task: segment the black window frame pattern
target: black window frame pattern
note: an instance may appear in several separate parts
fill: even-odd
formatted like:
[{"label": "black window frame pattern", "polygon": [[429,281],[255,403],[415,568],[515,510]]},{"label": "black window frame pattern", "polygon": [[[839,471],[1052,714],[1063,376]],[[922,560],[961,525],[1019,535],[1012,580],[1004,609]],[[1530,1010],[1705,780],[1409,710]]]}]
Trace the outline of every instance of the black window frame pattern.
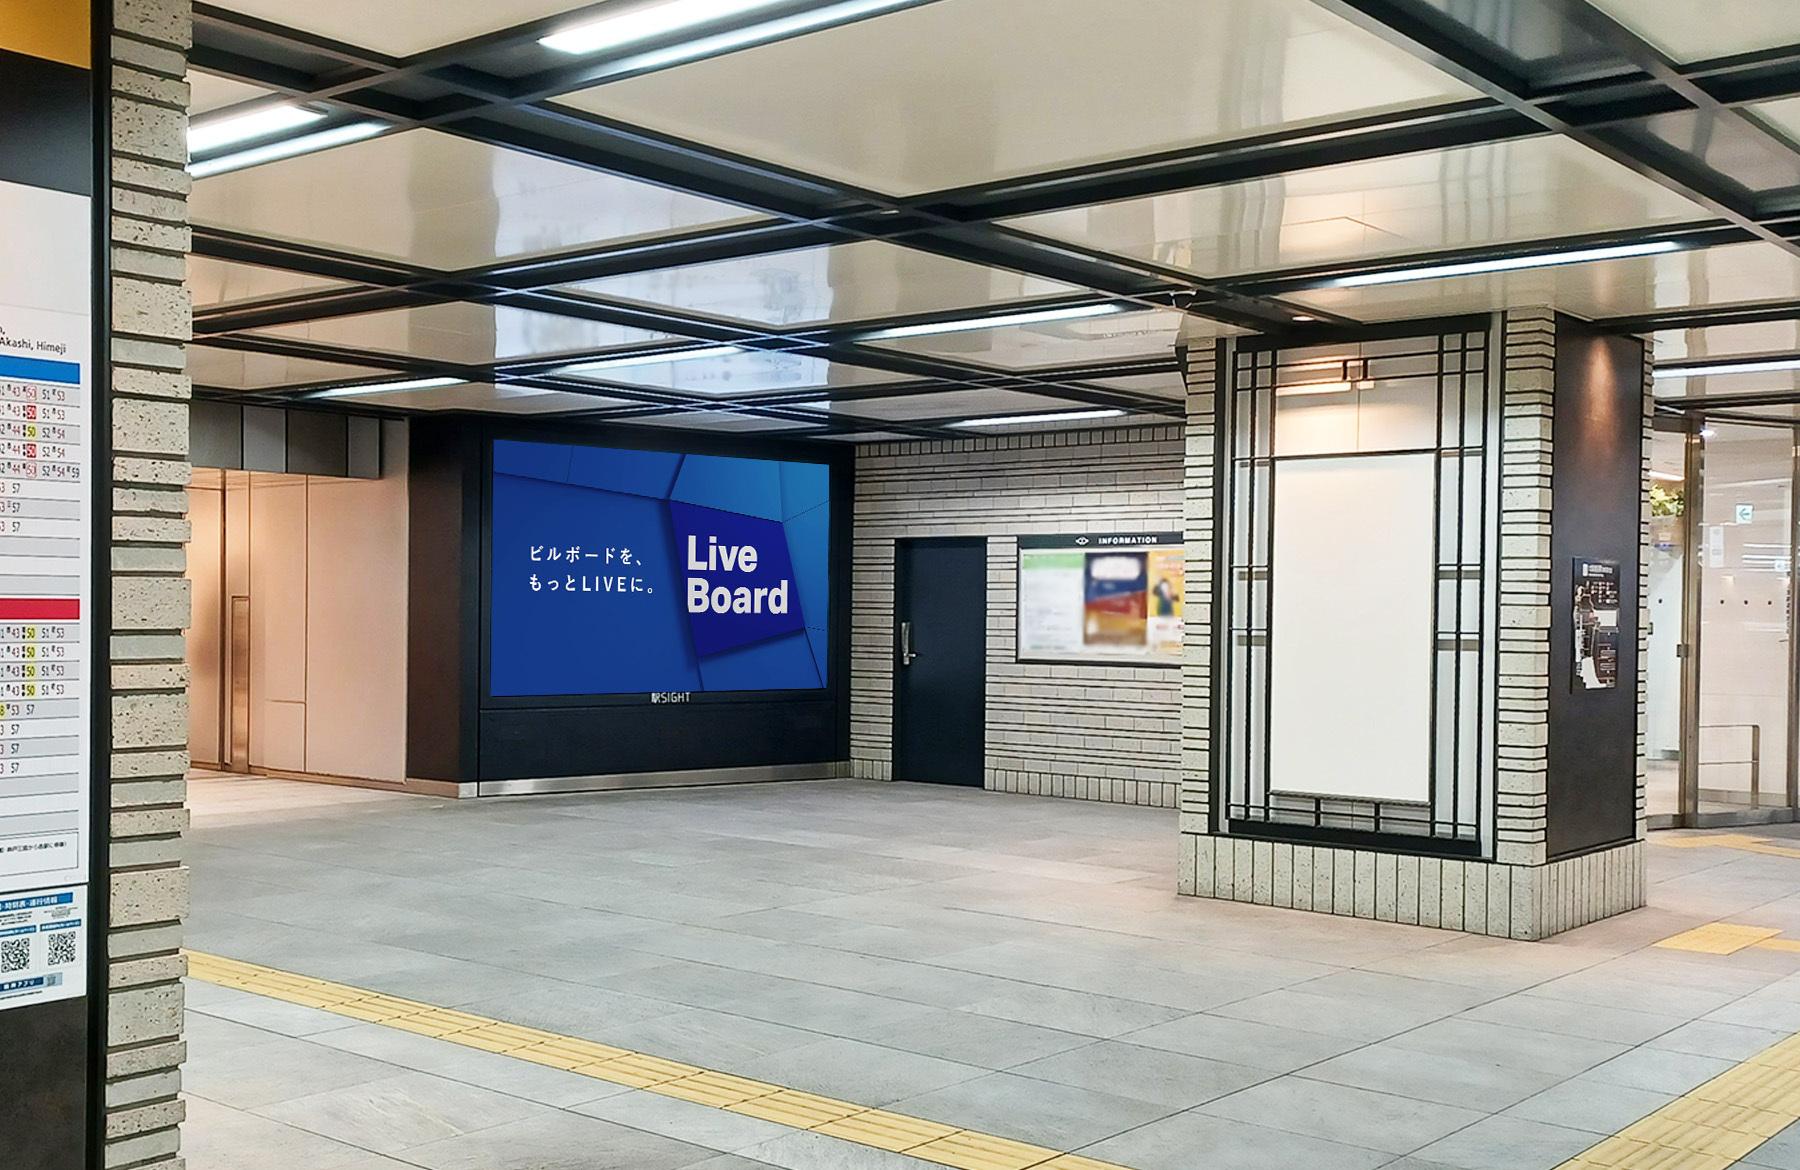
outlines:
[{"label": "black window frame pattern", "polygon": [[[1209,760],[1214,820],[1231,835],[1461,857],[1483,857],[1491,843],[1497,731],[1500,485],[1503,431],[1500,407],[1500,343],[1493,318],[1482,315],[1348,338],[1343,344],[1291,347],[1279,338],[1246,338],[1222,348],[1216,409],[1215,489],[1219,507],[1214,559],[1219,637],[1214,638],[1213,747]],[[1430,737],[1428,798],[1421,803],[1276,791],[1269,787],[1271,687],[1271,625],[1276,468],[1289,460],[1415,454],[1435,455]],[[1274,441],[1276,387],[1339,378],[1333,371],[1318,375],[1323,353],[1342,361],[1341,381],[1416,386],[1435,397],[1434,443],[1378,450],[1277,455]]]}]

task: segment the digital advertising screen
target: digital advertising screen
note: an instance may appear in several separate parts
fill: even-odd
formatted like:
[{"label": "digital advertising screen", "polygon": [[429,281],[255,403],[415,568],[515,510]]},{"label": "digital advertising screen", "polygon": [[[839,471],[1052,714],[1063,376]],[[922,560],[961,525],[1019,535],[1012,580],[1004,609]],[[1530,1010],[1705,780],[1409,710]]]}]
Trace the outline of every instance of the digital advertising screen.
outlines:
[{"label": "digital advertising screen", "polygon": [[1061,536],[1025,536],[1020,538],[1018,585],[1018,658],[1023,661],[1108,661],[1176,665],[1181,659],[1183,636],[1182,613],[1185,572],[1184,549],[1178,532]]},{"label": "digital advertising screen", "polygon": [[828,686],[830,578],[830,469],[826,464],[503,440],[493,443],[490,526],[489,695],[497,697],[814,690]]}]

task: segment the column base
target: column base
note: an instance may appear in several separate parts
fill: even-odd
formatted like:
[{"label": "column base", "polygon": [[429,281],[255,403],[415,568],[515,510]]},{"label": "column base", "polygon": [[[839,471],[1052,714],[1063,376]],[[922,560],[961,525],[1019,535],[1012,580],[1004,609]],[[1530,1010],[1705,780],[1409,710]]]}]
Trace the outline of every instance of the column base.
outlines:
[{"label": "column base", "polygon": [[1178,892],[1188,895],[1431,927],[1520,940],[1538,940],[1645,905],[1644,842],[1637,840],[1540,865],[1522,865],[1290,843],[1184,832],[1179,841]]}]

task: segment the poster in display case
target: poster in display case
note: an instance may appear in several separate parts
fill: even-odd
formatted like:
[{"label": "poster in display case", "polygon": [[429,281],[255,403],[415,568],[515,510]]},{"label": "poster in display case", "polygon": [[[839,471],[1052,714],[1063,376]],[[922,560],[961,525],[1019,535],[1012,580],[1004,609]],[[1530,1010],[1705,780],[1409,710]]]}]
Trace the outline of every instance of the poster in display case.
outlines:
[{"label": "poster in display case", "polygon": [[1607,690],[1616,688],[1618,679],[1621,598],[1618,563],[1577,557],[1573,567],[1574,690]]},{"label": "poster in display case", "polygon": [[1101,662],[1171,666],[1180,664],[1183,635],[1184,550],[1179,532],[1019,537],[1017,659],[1023,662]]}]

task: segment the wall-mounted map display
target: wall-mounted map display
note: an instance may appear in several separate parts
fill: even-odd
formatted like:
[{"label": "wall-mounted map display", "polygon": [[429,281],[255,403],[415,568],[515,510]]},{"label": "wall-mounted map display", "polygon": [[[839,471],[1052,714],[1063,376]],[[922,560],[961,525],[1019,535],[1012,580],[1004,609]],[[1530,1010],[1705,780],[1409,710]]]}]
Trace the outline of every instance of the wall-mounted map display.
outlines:
[{"label": "wall-mounted map display", "polygon": [[1183,634],[1184,551],[1180,532],[1019,537],[1017,657],[1020,661],[1080,662],[1089,661],[1178,666],[1181,659]]}]

